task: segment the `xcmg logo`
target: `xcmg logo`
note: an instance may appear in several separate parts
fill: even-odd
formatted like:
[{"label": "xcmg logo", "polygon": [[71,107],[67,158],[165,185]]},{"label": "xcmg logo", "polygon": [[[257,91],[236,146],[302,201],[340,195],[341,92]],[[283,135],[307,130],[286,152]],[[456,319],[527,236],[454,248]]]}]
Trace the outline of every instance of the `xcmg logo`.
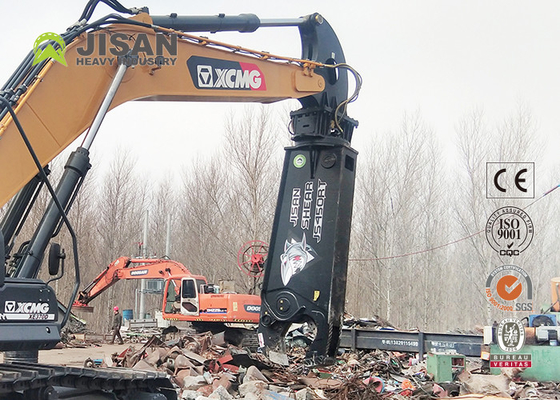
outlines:
[{"label": "xcmg logo", "polygon": [[201,89],[249,90],[266,90],[266,84],[264,75],[257,65],[249,63],[245,63],[194,56],[192,56],[187,62],[191,77],[196,88]]},{"label": "xcmg logo", "polygon": [[49,309],[49,304],[47,303],[17,302],[15,301],[5,301],[5,308],[4,313],[12,313],[35,314],[44,314],[48,313]]}]

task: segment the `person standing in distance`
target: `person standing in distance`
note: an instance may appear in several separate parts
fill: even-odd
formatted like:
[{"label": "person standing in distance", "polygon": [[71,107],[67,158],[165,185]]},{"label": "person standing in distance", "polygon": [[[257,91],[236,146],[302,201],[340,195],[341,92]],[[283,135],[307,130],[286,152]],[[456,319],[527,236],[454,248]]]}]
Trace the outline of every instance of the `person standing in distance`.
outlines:
[{"label": "person standing in distance", "polygon": [[119,312],[119,308],[116,306],[112,309],[114,310],[114,314],[112,328],[113,334],[111,344],[114,344],[115,339],[117,336],[119,340],[119,344],[123,344],[124,342],[122,338],[120,333],[120,329],[122,325],[122,316]]}]

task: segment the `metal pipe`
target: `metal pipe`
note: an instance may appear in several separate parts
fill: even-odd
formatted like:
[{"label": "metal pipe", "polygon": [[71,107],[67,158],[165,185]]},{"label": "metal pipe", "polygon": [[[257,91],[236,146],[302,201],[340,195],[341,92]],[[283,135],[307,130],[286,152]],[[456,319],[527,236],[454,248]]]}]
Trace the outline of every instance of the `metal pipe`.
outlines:
[{"label": "metal pipe", "polygon": [[301,18],[280,18],[260,19],[260,27],[298,27],[305,23],[305,19],[300,17]]},{"label": "metal pipe", "polygon": [[4,240],[3,244],[7,255],[11,252],[11,247],[10,243],[13,243],[13,239],[16,232],[21,225],[25,218],[31,205],[36,198],[37,190],[41,184],[41,179],[39,175],[36,175],[18,193],[10,204],[6,213],[0,223],[0,229],[4,235]]},{"label": "metal pipe", "polygon": [[299,27],[305,23],[305,18],[285,18],[261,19],[253,14],[228,15],[222,14],[211,16],[187,16],[174,14],[166,16],[161,16],[155,15],[151,17],[154,25],[169,28],[186,32],[222,32],[226,31],[249,32],[253,32],[262,27],[281,27],[292,26]]},{"label": "metal pipe", "polygon": [[260,27],[260,19],[254,14],[242,14],[235,16],[227,16],[223,14],[212,16],[187,16],[174,14],[166,16],[151,16],[154,25],[169,28],[186,32],[221,32],[225,31],[254,32]]},{"label": "metal pipe", "polygon": [[97,134],[101,124],[121,83],[127,68],[126,63],[122,63],[118,68],[116,74],[100,107],[88,131],[81,147],[89,150]]},{"label": "metal pipe", "polygon": [[[61,213],[55,202],[51,200],[48,207],[35,231],[25,252],[17,267],[15,277],[30,278],[36,278],[47,247],[61,218]],[[68,211],[67,207],[76,187],[82,179],[86,176],[87,172],[91,166],[89,163],[89,152],[83,148],[79,148],[71,154],[65,167],[65,171],[56,190],[56,196],[64,210]]]}]

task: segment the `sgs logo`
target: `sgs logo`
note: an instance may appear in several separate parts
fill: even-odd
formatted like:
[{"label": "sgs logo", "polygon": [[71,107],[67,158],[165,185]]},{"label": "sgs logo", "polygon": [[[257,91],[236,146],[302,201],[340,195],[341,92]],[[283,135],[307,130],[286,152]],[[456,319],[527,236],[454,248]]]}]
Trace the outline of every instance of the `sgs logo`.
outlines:
[{"label": "sgs logo", "polygon": [[507,311],[533,311],[532,290],[532,282],[528,274],[520,267],[513,265],[503,265],[493,270],[488,277],[486,284],[486,296],[489,302],[500,310]]}]

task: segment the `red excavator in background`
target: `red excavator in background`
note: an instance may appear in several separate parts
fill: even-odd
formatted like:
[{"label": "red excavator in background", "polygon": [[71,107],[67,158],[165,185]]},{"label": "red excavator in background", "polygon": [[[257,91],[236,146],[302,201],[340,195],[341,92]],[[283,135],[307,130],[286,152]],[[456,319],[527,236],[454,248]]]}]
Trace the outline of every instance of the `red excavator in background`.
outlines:
[{"label": "red excavator in background", "polygon": [[194,328],[207,329],[215,331],[222,329],[224,324],[248,323],[253,324],[259,324],[261,298],[256,295],[233,293],[220,293],[220,289],[217,285],[209,284],[204,276],[192,274],[187,267],[176,261],[164,259],[150,259],[119,257],[114,261],[89,284],[83,291],[79,292],[77,300],[73,304],[74,309],[90,311],[89,303],[103,292],[120,280],[139,279],[164,279],[162,313],[164,319],[176,321],[187,321],[192,323]]}]

